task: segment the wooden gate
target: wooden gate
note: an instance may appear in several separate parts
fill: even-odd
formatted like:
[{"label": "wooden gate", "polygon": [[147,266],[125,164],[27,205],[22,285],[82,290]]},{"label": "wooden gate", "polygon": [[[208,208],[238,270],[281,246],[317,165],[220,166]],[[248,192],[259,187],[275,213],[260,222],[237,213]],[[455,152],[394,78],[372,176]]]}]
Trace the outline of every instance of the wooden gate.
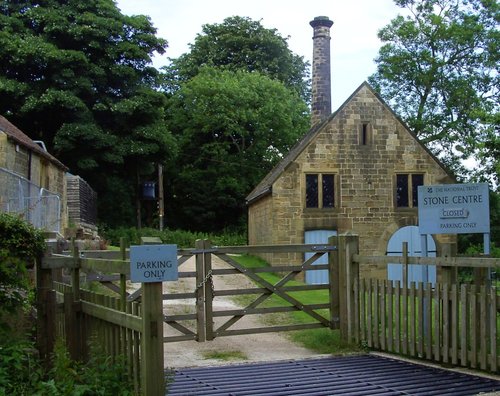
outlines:
[{"label": "wooden gate", "polygon": [[[130,268],[129,254],[122,242],[121,251],[79,251],[75,248],[72,254],[61,255],[49,254],[37,263],[38,337],[41,356],[48,359],[52,351],[56,335],[64,338],[72,357],[78,360],[85,359],[89,337],[94,334],[105,352],[111,356],[125,356],[136,391],[149,395],[160,395],[163,391],[163,343],[185,340],[207,341],[224,336],[308,329],[324,327],[336,330],[347,309],[347,301],[342,295],[344,267],[341,262],[343,256],[336,248],[337,237],[332,237],[326,245],[303,245],[216,247],[208,241],[197,241],[195,249],[178,249],[179,280],[175,284],[186,283],[187,289],[168,292],[168,283],[129,284]],[[246,326],[245,319],[250,315],[302,312],[310,319],[305,323],[278,324]],[[234,255],[251,255],[270,254],[285,257],[297,264],[255,268],[249,268],[236,261]],[[307,285],[296,280],[303,277],[304,271],[329,271],[329,284]],[[248,279],[247,287],[219,288],[217,278],[238,276]],[[249,298],[243,308],[234,307],[219,309],[217,302],[224,297],[243,297]],[[329,298],[321,302],[306,302],[300,296],[309,291],[325,289]],[[86,290],[83,284],[98,281],[114,293],[115,297]],[[188,300],[194,312],[173,312],[172,308],[181,306]],[[329,264],[315,264],[318,258],[327,255]],[[143,243],[162,243],[158,239],[145,239]],[[174,329],[178,334],[166,334],[165,328]],[[275,274],[274,282],[265,277],[270,273]],[[185,264],[194,262],[194,269],[187,269]],[[66,276],[61,276],[61,271],[66,272]]]},{"label": "wooden gate", "polygon": [[[172,342],[184,340],[210,341],[217,337],[236,335],[309,329],[324,327],[334,329],[339,327],[339,316],[338,261],[335,236],[326,245],[316,245],[251,246],[229,247],[214,247],[208,240],[198,241],[194,250],[179,251],[179,279],[195,278],[196,282],[194,291],[165,293],[163,297],[166,302],[165,323],[181,334],[164,336],[164,342]],[[301,311],[311,319],[309,323],[259,326],[246,327],[243,319],[250,315],[263,315]],[[256,268],[249,268],[236,261],[233,255],[246,255],[272,254],[287,255],[291,260],[300,258],[301,265],[286,265]],[[328,284],[310,285],[294,282],[298,278],[303,278],[305,271],[329,270],[330,280]],[[326,289],[329,296],[327,303],[304,303],[295,293]],[[247,288],[216,288],[216,277],[239,277],[246,277],[249,281]],[[237,297],[247,296],[244,308],[218,309],[217,304],[218,299],[224,297]],[[170,313],[168,301],[177,301],[177,307],[181,306],[186,299],[194,300],[194,312],[184,313]],[[182,266],[191,256],[195,256],[196,271],[182,271]],[[281,274],[276,282],[271,282],[265,279],[265,273]],[[316,261],[324,255],[328,256],[328,264],[314,265]],[[279,305],[273,305],[273,296],[279,297]],[[312,254],[309,258],[303,259],[306,253]]]}]

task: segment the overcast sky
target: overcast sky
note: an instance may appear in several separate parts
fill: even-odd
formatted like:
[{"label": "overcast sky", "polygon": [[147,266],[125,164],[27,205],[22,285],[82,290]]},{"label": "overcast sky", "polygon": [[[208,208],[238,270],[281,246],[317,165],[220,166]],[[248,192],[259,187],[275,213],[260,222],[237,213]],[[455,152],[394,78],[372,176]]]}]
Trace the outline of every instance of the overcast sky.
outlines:
[{"label": "overcast sky", "polygon": [[283,37],[288,37],[289,48],[296,54],[311,62],[312,48],[312,29],[308,23],[316,16],[327,16],[335,22],[331,29],[332,83],[332,101],[333,111],[337,109],[369,75],[376,71],[373,60],[377,55],[380,44],[376,32],[403,10],[394,5],[394,0],[253,0],[249,1],[231,0],[117,0],[117,4],[123,14],[134,15],[139,14],[148,15],[158,30],[157,35],[167,40],[169,44],[166,54],[156,57],[154,63],[157,68],[168,63],[168,58],[175,58],[190,50],[188,44],[192,43],[204,24],[222,23],[226,17],[238,15],[261,21],[265,28],[276,28]]}]

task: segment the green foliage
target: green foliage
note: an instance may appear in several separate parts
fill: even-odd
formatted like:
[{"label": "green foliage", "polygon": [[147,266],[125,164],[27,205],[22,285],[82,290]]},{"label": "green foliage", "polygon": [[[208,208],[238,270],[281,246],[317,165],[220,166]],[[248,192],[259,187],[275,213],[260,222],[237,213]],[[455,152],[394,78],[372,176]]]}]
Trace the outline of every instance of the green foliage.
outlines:
[{"label": "green foliage", "polygon": [[308,74],[308,65],[303,58],[292,53],[288,47],[287,38],[282,37],[276,29],[267,29],[258,21],[254,21],[246,17],[233,16],[225,19],[221,24],[207,24],[202,26],[202,33],[197,35],[194,43],[190,45],[190,52],[183,55],[177,59],[174,59],[171,66],[167,68],[167,73],[170,77],[168,90],[174,90],[178,88],[178,84],[187,81],[200,73],[203,67],[208,66],[233,71],[242,70],[250,72],[258,72],[281,82],[287,87],[295,91],[305,101],[309,101]]},{"label": "green foliage", "polygon": [[307,102],[309,98],[307,62],[290,51],[287,41],[276,30],[263,27],[260,22],[242,17],[235,16],[226,19],[220,24],[206,24],[191,46],[189,52],[176,59],[167,67],[163,86],[168,96],[167,121],[170,129],[178,141],[178,158],[173,170],[166,169],[167,181],[166,216],[168,227],[210,232],[218,232],[226,228],[243,229],[246,222],[245,197],[309,127]]},{"label": "green foliage", "polygon": [[20,217],[2,212],[0,215],[0,329],[8,325],[4,321],[3,315],[7,313],[14,313],[19,309],[25,307],[29,302],[29,291],[30,287],[27,275],[27,267],[33,266],[34,259],[45,251],[45,244],[43,236],[41,232],[30,225]]},{"label": "green foliage", "polygon": [[89,361],[84,364],[73,361],[69,356],[69,354],[62,340],[58,340],[56,343],[53,360],[53,367],[49,373],[49,380],[42,382],[38,385],[39,389],[38,395],[51,395],[55,396],[72,395],[117,395],[124,396],[133,394],[133,386],[127,378],[127,369],[123,362],[119,360],[114,362],[95,346],[91,350],[91,357]]},{"label": "green foliage", "polygon": [[377,72],[369,79],[371,83],[426,144],[460,175],[466,175],[467,171],[462,168],[459,160],[474,156],[481,165],[474,176],[479,179],[499,182],[498,140],[500,91],[498,68],[499,60],[498,43],[500,36],[498,25],[500,18],[498,3],[494,1],[470,0],[395,0],[396,4],[408,10],[408,17],[399,16],[378,32],[383,44],[376,61],[378,66]]},{"label": "green foliage", "polygon": [[[65,1],[4,1],[0,7],[0,112],[34,139],[43,139],[48,148],[74,172],[85,178],[100,195],[100,216],[106,220],[107,214],[114,214],[114,203],[121,202],[118,215],[110,219],[115,224],[132,224],[134,217],[128,215],[133,207],[137,175],[150,172],[152,162],[168,163],[175,151],[175,143],[167,129],[164,119],[165,96],[156,90],[160,72],[150,66],[153,52],[163,53],[167,45],[166,41],[155,36],[156,31],[148,17],[122,15],[113,0]],[[116,179],[129,188],[123,188],[119,197],[115,193]]]},{"label": "green foliage", "polygon": [[0,334],[0,396],[15,395],[33,395],[38,383],[42,380],[43,371],[37,359],[33,343],[27,339],[19,338],[12,334],[8,336],[4,334]]},{"label": "green foliage", "polygon": [[[483,244],[479,244],[475,245],[469,245],[466,250],[465,252],[465,256],[475,257],[480,256],[484,254],[484,248]],[[495,245],[493,242],[490,247],[490,256],[494,258],[500,258],[500,247]]]},{"label": "green foliage", "polygon": [[299,344],[318,353],[325,354],[332,354],[336,355],[349,353],[360,352],[360,348],[346,342],[341,339],[339,330],[332,330],[325,328],[319,328],[321,329],[303,330],[290,333],[289,337],[293,341]]},{"label": "green foliage", "polygon": [[168,113],[170,129],[178,139],[179,153],[176,172],[169,177],[170,195],[167,199],[169,226],[214,232],[230,227],[241,227],[246,215],[245,197],[307,130],[309,123],[305,103],[295,94],[280,83],[257,72],[231,71],[205,67],[179,89],[170,100]]},{"label": "green foliage", "polygon": [[238,350],[232,350],[230,351],[204,351],[203,354],[204,359],[213,359],[222,361],[243,360],[247,360],[248,356],[243,352]]},{"label": "green foliage", "polygon": [[0,346],[0,396],[14,395],[61,396],[73,396],[116,395],[127,396],[133,394],[133,386],[127,378],[127,369],[122,360],[118,359],[114,362],[95,346],[91,348],[90,360],[84,364],[71,360],[63,341],[59,339],[56,343],[53,359],[53,367],[48,373],[44,373],[40,363],[37,359],[33,342],[25,338],[12,336],[7,339],[1,339]]},{"label": "green foliage", "polygon": [[[491,253],[493,257],[500,257],[498,252],[495,251],[496,247],[500,247],[500,192],[494,192],[490,190],[489,194],[490,226]],[[483,234],[458,234],[458,253],[468,255],[478,253],[482,254],[484,250],[483,247]]]},{"label": "green foliage", "polygon": [[11,254],[16,257],[28,260],[32,260],[45,251],[45,244],[43,235],[41,231],[36,229],[28,223],[21,217],[16,215],[0,212],[0,248],[7,250]]},{"label": "green foliage", "polygon": [[102,235],[109,243],[116,246],[120,244],[120,238],[125,238],[128,244],[133,245],[140,244],[140,237],[159,237],[163,243],[175,244],[183,248],[191,248],[195,246],[196,240],[203,239],[209,239],[215,246],[238,246],[245,245],[247,241],[246,235],[237,233],[227,232],[216,234],[211,234],[199,232],[193,232],[181,230],[175,230],[165,229],[162,231],[156,229],[148,228],[136,229],[138,228],[119,228],[103,230]]}]

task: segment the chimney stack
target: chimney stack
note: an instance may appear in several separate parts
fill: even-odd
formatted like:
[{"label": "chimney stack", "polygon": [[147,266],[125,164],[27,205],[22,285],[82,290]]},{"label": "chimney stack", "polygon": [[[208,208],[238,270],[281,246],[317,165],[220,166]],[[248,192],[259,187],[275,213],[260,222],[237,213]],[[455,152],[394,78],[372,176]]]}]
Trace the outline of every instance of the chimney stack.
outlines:
[{"label": "chimney stack", "polygon": [[309,23],[313,28],[313,50],[312,73],[312,78],[311,127],[329,117],[331,113],[331,81],[330,58],[330,29],[334,22],[325,16],[319,16]]}]

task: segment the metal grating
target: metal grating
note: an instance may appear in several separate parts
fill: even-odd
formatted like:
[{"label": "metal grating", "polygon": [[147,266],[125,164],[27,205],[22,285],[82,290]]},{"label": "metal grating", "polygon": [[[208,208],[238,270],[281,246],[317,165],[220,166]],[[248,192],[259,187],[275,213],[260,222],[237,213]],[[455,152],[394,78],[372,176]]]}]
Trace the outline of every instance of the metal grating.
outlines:
[{"label": "metal grating", "polygon": [[425,395],[456,396],[475,395],[481,392],[500,391],[500,381],[411,363],[373,355],[358,355],[360,356],[337,357],[257,364],[246,364],[205,368],[178,369],[172,372],[167,395],[172,396],[204,395],[231,396],[257,395],[275,396],[308,395],[306,396],[343,395]]}]

